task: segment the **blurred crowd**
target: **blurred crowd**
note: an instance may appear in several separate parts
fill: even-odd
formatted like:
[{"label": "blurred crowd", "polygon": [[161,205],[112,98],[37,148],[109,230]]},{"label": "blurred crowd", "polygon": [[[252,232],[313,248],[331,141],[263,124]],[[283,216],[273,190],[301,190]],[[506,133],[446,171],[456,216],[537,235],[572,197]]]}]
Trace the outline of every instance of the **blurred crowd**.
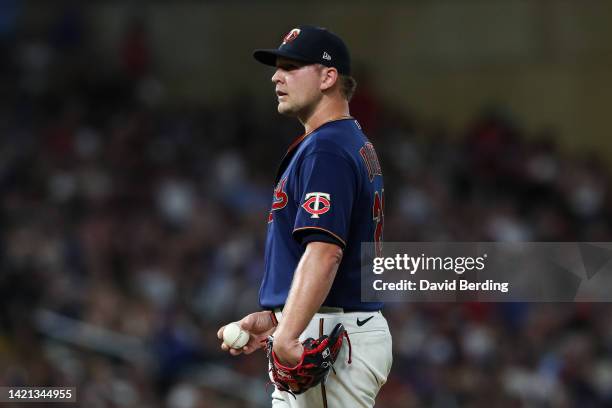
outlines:
[{"label": "blurred crowd", "polygon": [[[0,231],[0,385],[77,386],[80,407],[153,407],[186,408],[252,406],[240,378],[267,379],[264,355],[231,358],[221,353],[215,333],[221,324],[257,310],[257,294],[263,266],[263,245],[275,169],[286,147],[301,132],[297,122],[277,116],[271,91],[269,106],[257,113],[251,96],[238,94],[233,101],[213,106],[166,104],[164,83],[156,75],[154,56],[142,20],[132,19],[116,47],[116,64],[108,64],[90,43],[86,21],[75,9],[66,9],[45,31],[21,33],[2,28],[0,44]],[[555,129],[527,130],[503,107],[486,107],[463,131],[450,130],[443,121],[418,117],[382,101],[364,79],[350,107],[360,121],[379,152],[386,184],[385,241],[612,241],[609,168],[596,154],[564,153],[555,142]],[[433,303],[425,304],[389,304],[385,311],[393,334],[395,359],[391,375],[378,400],[378,407],[516,407],[520,406],[595,407],[612,405],[612,308],[609,304]],[[134,358],[94,342],[75,342],[52,334],[41,315],[42,310],[121,336],[138,341],[148,357]],[[230,394],[200,375],[202,367],[230,367],[218,376],[237,376]]]}]

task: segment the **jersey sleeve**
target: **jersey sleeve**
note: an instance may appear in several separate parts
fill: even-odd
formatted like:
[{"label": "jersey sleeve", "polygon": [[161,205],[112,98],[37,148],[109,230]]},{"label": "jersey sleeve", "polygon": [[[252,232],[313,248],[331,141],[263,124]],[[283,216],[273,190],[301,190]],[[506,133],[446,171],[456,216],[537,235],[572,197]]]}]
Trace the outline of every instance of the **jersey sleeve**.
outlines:
[{"label": "jersey sleeve", "polygon": [[303,242],[304,236],[311,233],[326,234],[333,238],[330,242],[339,242],[344,249],[348,239],[353,203],[357,193],[358,178],[355,171],[348,160],[337,154],[326,152],[315,152],[305,157],[301,164],[296,192],[296,199],[299,203],[294,226],[293,235],[298,242]]}]

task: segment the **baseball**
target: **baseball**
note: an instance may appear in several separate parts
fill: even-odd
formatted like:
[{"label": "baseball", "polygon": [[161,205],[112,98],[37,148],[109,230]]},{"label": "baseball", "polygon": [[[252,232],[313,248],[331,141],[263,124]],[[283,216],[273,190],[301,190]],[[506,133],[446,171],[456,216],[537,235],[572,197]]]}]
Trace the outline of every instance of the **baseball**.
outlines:
[{"label": "baseball", "polygon": [[228,347],[236,349],[240,349],[247,344],[249,339],[250,335],[247,331],[241,329],[238,323],[229,323],[224,329],[223,332],[223,341]]}]

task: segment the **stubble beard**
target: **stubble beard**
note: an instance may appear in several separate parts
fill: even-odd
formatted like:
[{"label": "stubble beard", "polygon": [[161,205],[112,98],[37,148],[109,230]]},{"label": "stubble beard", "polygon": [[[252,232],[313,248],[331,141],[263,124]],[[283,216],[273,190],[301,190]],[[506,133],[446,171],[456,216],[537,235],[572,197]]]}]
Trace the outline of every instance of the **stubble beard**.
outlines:
[{"label": "stubble beard", "polygon": [[278,113],[287,116],[300,118],[300,120],[309,116],[314,108],[315,101],[312,102],[303,106],[297,106],[294,102],[293,104],[286,102],[283,103],[279,101],[277,108]]},{"label": "stubble beard", "polygon": [[295,113],[291,106],[290,106],[286,103],[279,102],[277,108],[278,113],[282,115],[289,116],[295,116]]},{"label": "stubble beard", "polygon": [[284,100],[286,101],[279,101],[278,103],[277,110],[279,114],[291,117],[295,117],[298,116],[299,112],[301,109],[300,107],[290,101]]}]

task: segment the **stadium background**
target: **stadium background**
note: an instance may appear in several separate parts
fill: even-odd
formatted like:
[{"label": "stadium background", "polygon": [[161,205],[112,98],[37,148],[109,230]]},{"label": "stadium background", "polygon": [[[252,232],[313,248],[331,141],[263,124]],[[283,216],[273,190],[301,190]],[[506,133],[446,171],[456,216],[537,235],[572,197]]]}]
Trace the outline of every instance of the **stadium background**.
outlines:
[{"label": "stadium background", "polygon": [[[254,407],[267,406],[265,356],[230,358],[220,352],[215,334],[218,326],[256,309],[265,224],[274,170],[286,146],[301,130],[294,121],[276,115],[269,70],[251,61],[252,48],[275,46],[285,32],[299,23],[316,23],[342,34],[352,50],[359,87],[351,108],[379,150],[387,188],[386,241],[611,241],[610,177],[612,141],[609,135],[612,77],[612,3],[605,1],[414,1],[371,4],[367,2],[309,2],[307,7],[287,2],[197,2],[39,1],[0,0],[0,350],[0,385],[77,385],[80,407]],[[386,309],[394,338],[394,367],[378,401],[378,407],[601,406],[612,404],[612,307],[608,304],[428,304],[395,304]]]}]

